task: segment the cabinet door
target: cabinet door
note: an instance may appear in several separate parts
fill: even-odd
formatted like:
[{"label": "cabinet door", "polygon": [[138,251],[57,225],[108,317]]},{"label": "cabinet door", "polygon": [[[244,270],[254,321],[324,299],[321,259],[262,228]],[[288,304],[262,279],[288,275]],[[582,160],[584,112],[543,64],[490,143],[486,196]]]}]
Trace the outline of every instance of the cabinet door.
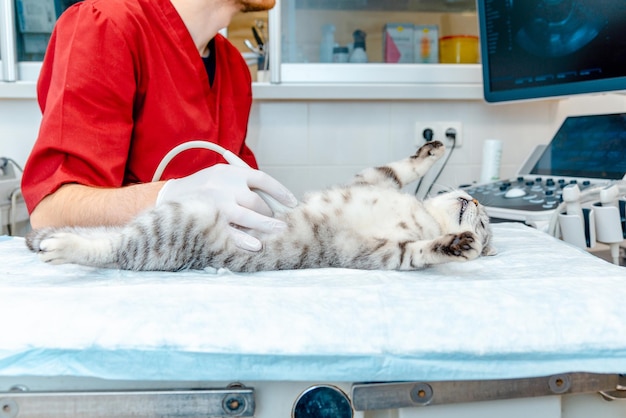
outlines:
[{"label": "cabinet door", "polygon": [[18,61],[41,61],[45,53],[49,40],[51,34],[57,19],[63,11],[73,4],[78,2],[78,0],[15,0],[16,32],[16,37],[18,57]]},{"label": "cabinet door", "polygon": [[[363,56],[357,49],[365,49],[368,63],[439,63],[438,48],[438,38],[455,35],[478,35],[475,1],[461,0],[280,0],[283,63],[312,63],[342,61],[344,48],[348,49],[348,62],[363,63]],[[332,56],[336,46],[339,53]]]},{"label": "cabinet door", "polygon": [[0,81],[36,81],[41,65],[52,31],[57,20],[63,11],[79,0],[3,0],[0,4],[0,14],[8,24],[0,29],[0,51],[2,62],[0,76]]},{"label": "cabinet door", "polygon": [[[271,43],[270,54],[275,56],[271,61],[280,67],[278,74],[272,74],[272,81],[285,83],[296,82],[385,83],[429,83],[452,82],[475,83],[477,70],[443,69],[441,64],[468,64],[476,67],[480,60],[478,54],[478,26],[474,1],[466,0],[280,0],[270,15],[270,29],[276,24],[280,31],[274,31],[279,40]],[[463,51],[471,51],[458,59],[445,54],[444,42],[463,43]]]}]

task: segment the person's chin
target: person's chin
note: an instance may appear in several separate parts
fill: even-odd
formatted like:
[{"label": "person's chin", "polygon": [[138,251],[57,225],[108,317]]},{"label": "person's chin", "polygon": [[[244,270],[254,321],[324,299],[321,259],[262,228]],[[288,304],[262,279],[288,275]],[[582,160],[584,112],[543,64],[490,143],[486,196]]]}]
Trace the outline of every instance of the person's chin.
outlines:
[{"label": "person's chin", "polygon": [[240,4],[242,5],[242,12],[246,13],[247,12],[251,12],[266,11],[271,9],[275,6],[276,0],[240,0]]}]

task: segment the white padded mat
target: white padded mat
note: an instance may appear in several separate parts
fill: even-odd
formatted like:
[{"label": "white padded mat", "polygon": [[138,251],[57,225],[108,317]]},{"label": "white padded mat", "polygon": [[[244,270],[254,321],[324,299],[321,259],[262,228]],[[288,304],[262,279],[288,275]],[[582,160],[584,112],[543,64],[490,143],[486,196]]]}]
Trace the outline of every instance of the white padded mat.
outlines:
[{"label": "white padded mat", "polygon": [[142,380],[280,380],[371,381],[492,379],[530,377],[566,372],[626,373],[626,268],[615,266],[521,224],[495,224],[493,241],[500,254],[465,263],[455,263],[409,273],[331,269],[235,274],[228,272],[189,271],[178,273],[132,272],[88,268],[74,265],[48,266],[27,250],[21,238],[0,237],[0,376],[71,376]]}]

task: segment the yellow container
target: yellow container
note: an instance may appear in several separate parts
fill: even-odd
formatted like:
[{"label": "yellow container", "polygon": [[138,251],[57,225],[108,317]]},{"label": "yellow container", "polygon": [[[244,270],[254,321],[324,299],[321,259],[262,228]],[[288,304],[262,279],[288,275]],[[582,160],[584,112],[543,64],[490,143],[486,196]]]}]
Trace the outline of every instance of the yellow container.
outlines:
[{"label": "yellow container", "polygon": [[439,41],[440,59],[441,63],[479,63],[479,44],[477,36],[469,35],[454,35],[450,36],[441,37]]}]

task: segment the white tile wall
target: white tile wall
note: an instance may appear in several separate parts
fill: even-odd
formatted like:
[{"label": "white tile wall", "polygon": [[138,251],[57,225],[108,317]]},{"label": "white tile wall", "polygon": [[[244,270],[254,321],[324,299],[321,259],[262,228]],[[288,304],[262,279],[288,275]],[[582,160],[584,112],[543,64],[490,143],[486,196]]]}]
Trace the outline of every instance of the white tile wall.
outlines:
[{"label": "white tile wall", "polygon": [[348,180],[354,173],[368,166],[381,164],[408,156],[415,151],[415,121],[461,121],[463,125],[463,145],[453,153],[438,182],[445,187],[454,187],[460,184],[478,180],[480,173],[483,140],[489,138],[503,139],[502,177],[512,176],[535,145],[547,142],[560,122],[556,120],[558,101],[545,101],[500,105],[488,105],[480,101],[331,101],[293,102],[259,101],[254,103],[249,129],[249,144],[256,154],[261,168],[276,177],[300,197],[308,190],[317,189]]},{"label": "white tile wall", "polygon": [[33,145],[37,135],[41,118],[40,112],[36,100],[32,99],[5,99],[0,101],[0,156],[8,157],[12,158],[22,165],[24,164]]},{"label": "white tile wall", "polygon": [[[250,120],[248,142],[256,154],[262,168],[281,181],[300,198],[306,190],[317,189],[348,180],[356,172],[368,166],[381,164],[410,155],[415,149],[415,121],[459,121],[463,123],[463,146],[455,151],[438,182],[447,188],[479,179],[483,139],[496,138],[503,140],[501,177],[512,177],[535,145],[548,142],[566,115],[572,114],[626,112],[626,96],[617,94],[608,95],[584,96],[558,101],[541,101],[491,106],[481,101],[258,101],[254,103]],[[37,135],[40,115],[35,99],[6,100],[0,100],[0,156],[10,156],[23,165]]]},{"label": "white tile wall", "polygon": [[308,108],[305,103],[273,102],[265,102],[263,106],[254,106],[251,115],[247,143],[255,149],[256,157],[267,165],[288,166],[300,166],[308,164],[308,132],[306,128],[308,124]]},{"label": "white tile wall", "polygon": [[559,106],[559,117],[564,118],[571,115],[598,114],[617,113],[626,112],[626,93],[622,94],[611,94],[588,96],[579,96],[573,97],[560,101]]}]

